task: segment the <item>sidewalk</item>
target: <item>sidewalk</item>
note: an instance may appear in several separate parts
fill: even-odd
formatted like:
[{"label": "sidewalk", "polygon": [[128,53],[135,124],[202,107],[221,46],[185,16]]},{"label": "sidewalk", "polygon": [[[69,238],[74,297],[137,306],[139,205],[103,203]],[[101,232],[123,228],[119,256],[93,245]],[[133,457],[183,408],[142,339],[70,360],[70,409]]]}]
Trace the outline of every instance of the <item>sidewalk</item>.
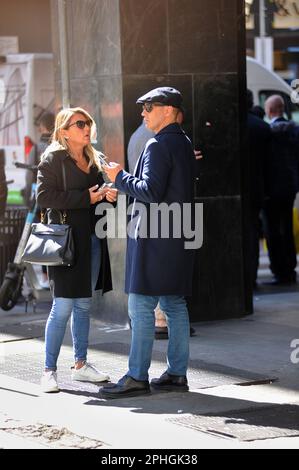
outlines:
[{"label": "sidewalk", "polygon": [[[18,305],[10,312],[0,312],[0,448],[59,448],[142,449],[279,448],[299,448],[299,365],[291,361],[291,353],[299,359],[299,354],[289,345],[297,337],[299,349],[299,293],[295,291],[255,296],[255,314],[238,319],[193,324],[197,334],[190,339],[189,393],[154,393],[148,396],[107,401],[100,399],[97,385],[70,381],[70,369],[72,362],[71,336],[68,329],[58,365],[61,394],[42,394],[38,388],[43,365],[44,327],[48,312],[48,304],[40,304],[35,314],[24,314],[23,307]],[[126,371],[131,331],[118,325],[105,325],[97,319],[92,319],[90,338],[89,360],[111,376],[111,381],[117,381]],[[154,351],[150,377],[158,377],[165,369],[165,354],[168,341],[160,340],[154,342]]]}]

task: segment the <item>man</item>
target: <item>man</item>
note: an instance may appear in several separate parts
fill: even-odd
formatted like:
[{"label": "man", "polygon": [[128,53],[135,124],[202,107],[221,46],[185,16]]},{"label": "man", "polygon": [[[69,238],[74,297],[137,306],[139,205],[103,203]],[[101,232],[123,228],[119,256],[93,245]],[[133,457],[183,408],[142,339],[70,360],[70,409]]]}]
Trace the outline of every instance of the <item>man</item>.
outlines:
[{"label": "man", "polygon": [[263,203],[264,197],[265,162],[269,155],[271,143],[271,128],[263,119],[256,116],[253,109],[253,95],[251,91],[247,89],[247,102],[248,110],[247,119],[249,159],[250,191],[250,245],[251,265],[252,269],[251,276],[253,289],[257,287],[257,276],[259,261],[259,241],[261,229],[260,215]]},{"label": "man", "polygon": [[[139,126],[130,137],[127,150],[127,157],[128,163],[129,173],[133,174],[137,162],[147,142],[150,138],[154,137],[155,133],[147,128],[143,119],[142,122]],[[165,314],[161,309],[159,305],[155,309],[155,339],[160,340],[168,339],[168,329]],[[180,108],[177,115],[177,124],[182,125],[184,118],[184,111]],[[195,158],[198,160],[202,158],[202,155],[200,151],[194,151]],[[195,331],[190,325],[190,336],[194,335]]]},{"label": "man", "polygon": [[[193,207],[194,154],[191,143],[177,122],[177,115],[182,105],[182,97],[178,90],[168,87],[163,87],[152,90],[137,100],[143,107],[142,115],[147,128],[155,132],[155,137],[149,140],[136,165],[134,176],[124,171],[119,164],[112,163],[105,170],[111,181],[115,182],[116,187],[130,196],[128,203],[133,203],[127,249],[125,291],[129,294],[128,307],[132,330],[132,340],[129,358],[129,371],[118,383],[111,387],[103,387],[100,391],[103,398],[114,398],[139,395],[150,393],[148,377],[155,331],[155,321],[154,310],[158,302],[168,319],[169,331],[169,342],[167,356],[168,369],[160,378],[151,380],[151,386],[158,390],[188,391],[188,385],[186,375],[189,353],[189,320],[185,297],[191,295],[194,257],[194,250],[186,249],[184,235],[177,237],[173,233],[178,227],[169,228],[170,238],[163,238],[161,231],[152,236],[153,225],[150,212],[153,206],[164,202],[168,207],[175,202],[181,207],[185,204]],[[166,220],[160,220],[160,226]]]},{"label": "man", "polygon": [[270,262],[270,267],[274,276],[273,285],[296,283],[296,253],[293,234],[293,207],[296,194],[299,188],[299,128],[293,121],[289,121],[283,117],[285,109],[284,100],[280,95],[272,95],[265,101],[265,110],[270,122],[272,133],[272,146],[269,158],[266,163],[265,178],[265,195],[264,212],[265,232]]}]

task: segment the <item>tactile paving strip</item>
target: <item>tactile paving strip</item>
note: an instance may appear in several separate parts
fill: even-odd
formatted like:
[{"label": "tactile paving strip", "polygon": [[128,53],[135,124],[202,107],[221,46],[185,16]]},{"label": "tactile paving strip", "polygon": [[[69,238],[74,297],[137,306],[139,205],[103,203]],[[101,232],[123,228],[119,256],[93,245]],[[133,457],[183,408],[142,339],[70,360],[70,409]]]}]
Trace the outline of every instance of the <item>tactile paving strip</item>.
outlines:
[{"label": "tactile paving strip", "polygon": [[[226,384],[251,383],[258,382],[266,378],[258,374],[231,368],[216,364],[209,364],[202,361],[195,360],[191,360],[188,372],[188,379],[190,388],[196,389],[217,386]],[[91,346],[88,358],[89,362],[93,363],[102,371],[106,373],[110,376],[112,382],[115,382],[127,372],[127,363],[130,345],[124,343],[114,342],[110,343],[99,343]],[[39,383],[43,368],[44,358],[44,353],[29,353],[27,354],[10,354],[5,357],[1,365],[1,373],[6,375],[33,383]],[[86,383],[82,382],[72,382],[70,378],[73,361],[73,356],[71,350],[63,347],[60,354],[58,362],[58,381],[61,389],[84,392],[89,396],[98,392],[99,384]],[[166,368],[166,361],[165,354],[154,350],[152,363],[150,371],[150,377],[159,377]]]},{"label": "tactile paving strip", "polygon": [[[190,388],[202,388],[211,387],[228,384],[240,384],[264,382],[275,380],[260,374],[252,372],[229,367],[218,364],[203,362],[205,361],[191,359],[189,362],[188,377]],[[125,355],[125,367],[127,364],[127,359],[131,345],[124,343],[100,343],[92,346],[93,350],[98,350],[104,352],[110,352],[117,356],[118,361],[122,361]],[[166,354],[154,350],[152,357],[153,360],[150,372],[151,377],[155,373],[159,371],[163,372],[166,368]]]}]

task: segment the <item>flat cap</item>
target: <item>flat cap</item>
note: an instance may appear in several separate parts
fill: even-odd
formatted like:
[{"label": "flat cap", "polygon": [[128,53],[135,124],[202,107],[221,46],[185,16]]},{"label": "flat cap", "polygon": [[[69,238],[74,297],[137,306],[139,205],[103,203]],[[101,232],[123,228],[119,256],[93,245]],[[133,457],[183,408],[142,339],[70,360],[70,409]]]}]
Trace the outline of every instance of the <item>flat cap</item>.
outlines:
[{"label": "flat cap", "polygon": [[152,103],[158,103],[156,102],[162,103],[166,105],[171,106],[178,108],[182,108],[182,98],[181,94],[177,89],[170,87],[160,87],[152,90],[147,93],[139,98],[135,103],[143,103],[147,102]]}]

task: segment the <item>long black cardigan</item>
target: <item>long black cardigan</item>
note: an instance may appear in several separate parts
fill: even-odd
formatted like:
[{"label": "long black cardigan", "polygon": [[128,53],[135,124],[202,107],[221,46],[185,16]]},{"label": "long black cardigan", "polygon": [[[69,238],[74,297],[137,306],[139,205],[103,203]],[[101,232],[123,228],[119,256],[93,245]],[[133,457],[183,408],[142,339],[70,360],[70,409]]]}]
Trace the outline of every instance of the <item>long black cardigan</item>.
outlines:
[{"label": "long black cardigan", "polygon": [[[95,209],[96,205],[91,207],[90,203],[89,188],[97,184],[101,185],[104,181],[101,173],[96,166],[91,167],[89,175],[78,168],[74,161],[66,151],[60,150],[48,154],[41,162],[38,167],[37,182],[37,202],[40,208],[48,208],[48,223],[59,223],[59,214],[56,210],[66,210],[67,215],[66,223],[72,226],[73,230],[75,246],[75,265],[71,267],[58,266],[49,267],[48,271],[51,291],[54,297],[76,298],[91,297],[91,235],[94,229],[94,224],[101,218],[97,216],[91,217],[91,210]],[[101,266],[96,290],[101,289],[106,292],[112,289],[110,262],[106,238],[101,240]],[[62,167],[64,164],[66,180],[66,191],[64,190]]]}]

